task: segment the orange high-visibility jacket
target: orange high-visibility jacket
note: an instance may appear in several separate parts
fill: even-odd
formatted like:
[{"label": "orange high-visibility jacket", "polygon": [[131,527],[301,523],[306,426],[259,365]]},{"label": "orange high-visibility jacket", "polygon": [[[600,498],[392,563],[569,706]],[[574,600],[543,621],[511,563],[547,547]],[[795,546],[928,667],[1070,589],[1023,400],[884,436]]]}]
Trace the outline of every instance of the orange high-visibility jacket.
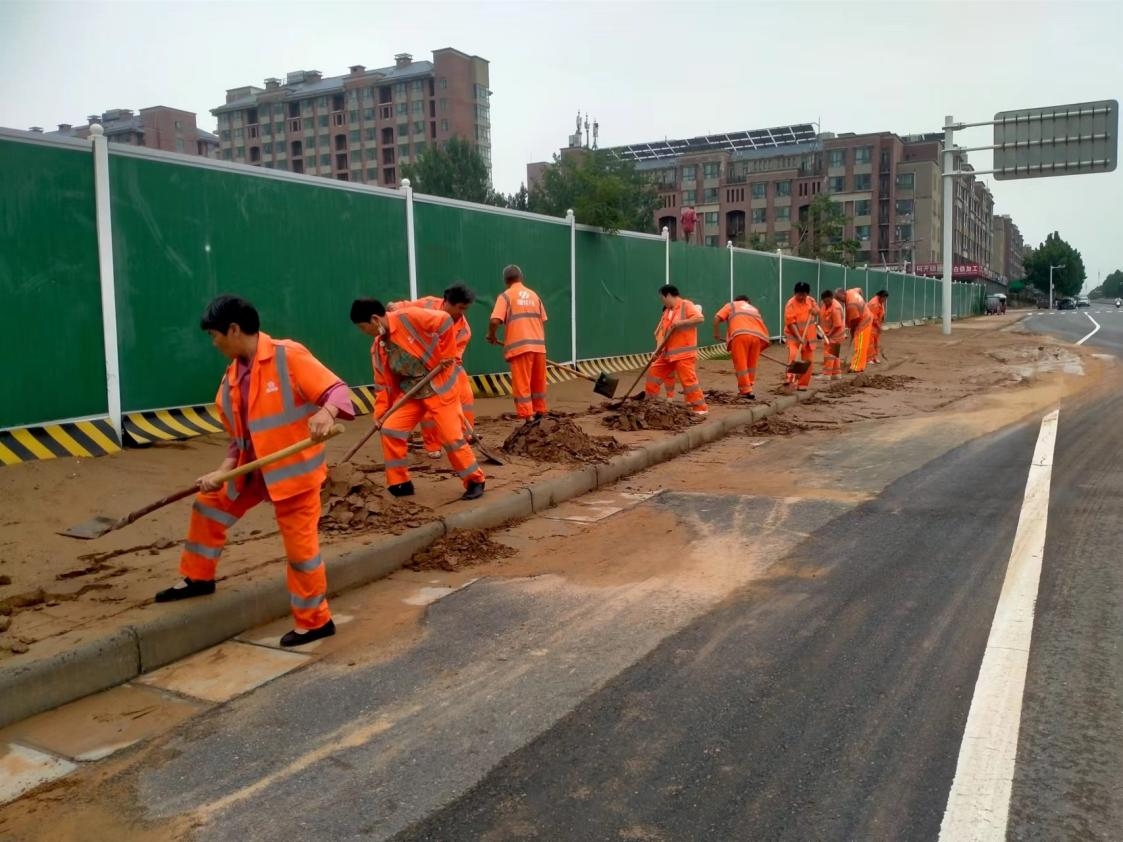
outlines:
[{"label": "orange high-visibility jacket", "polygon": [[728,323],[726,341],[727,347],[733,338],[743,335],[749,335],[757,337],[766,345],[770,343],[770,337],[762,316],[758,308],[747,302],[741,301],[726,303],[714,316],[720,321]]},{"label": "orange high-visibility jacket", "polygon": [[814,327],[818,320],[819,310],[814,300],[808,295],[801,304],[794,296],[787,301],[784,311],[784,338],[799,342],[812,343],[816,335]]},{"label": "orange high-visibility jacket", "polygon": [[846,291],[846,300],[845,304],[847,325],[850,329],[852,334],[869,326],[873,320],[864,299],[862,288],[856,287]]},{"label": "orange high-visibility jacket", "polygon": [[829,307],[820,309],[820,321],[823,332],[829,342],[834,343],[839,343],[843,341],[845,334],[845,316],[842,304],[836,299],[832,299]]},{"label": "orange high-visibility jacket", "polygon": [[[697,352],[697,326],[690,326],[673,332],[662,354],[662,359],[673,361],[696,358]],[[680,297],[678,302],[672,306],[664,309],[655,333],[656,343],[661,343],[671,329],[674,323],[686,319],[697,318],[703,315],[702,310],[690,300]]]},{"label": "orange high-visibility jacket", "polygon": [[871,314],[872,324],[876,327],[880,328],[885,318],[885,307],[879,298],[876,296],[868,302],[867,306]]},{"label": "orange high-visibility jacket", "polygon": [[381,336],[373,340],[371,347],[371,355],[373,375],[374,391],[387,391],[391,389],[392,385],[385,348]]},{"label": "orange high-visibility jacket", "polygon": [[[250,442],[257,458],[267,456],[311,436],[307,420],[320,409],[314,402],[330,388],[341,381],[301,344],[290,340],[276,340],[262,332],[258,334],[257,354],[251,366],[248,418],[242,418],[236,360],[230,363],[216,397],[222,423],[239,449],[239,464],[244,463]],[[317,444],[260,470],[271,500],[284,500],[306,491],[320,488],[327,474],[323,444]],[[231,483],[227,488],[229,499],[235,499],[242,485]]]},{"label": "orange high-visibility jacket", "polygon": [[518,282],[510,285],[497,299],[490,318],[500,320],[505,326],[504,357],[508,360],[525,353],[546,353],[545,326],[547,319],[546,311],[540,297],[522,283]]},{"label": "orange high-visibility jacket", "polygon": [[[418,308],[407,308],[387,313],[388,331],[388,341],[420,360],[428,370],[434,369],[445,359],[457,360],[455,333],[451,316],[443,311]],[[431,388],[443,402],[457,398],[456,383],[456,366],[450,366],[435,376],[430,382]],[[395,388],[398,379],[395,375]]]},{"label": "orange high-visibility jacket", "polygon": [[[439,296],[425,296],[412,301],[393,302],[388,306],[395,309],[413,307],[434,310],[442,310],[444,299]],[[456,342],[458,350],[457,363],[462,362],[463,355],[471,338],[471,329],[466,318],[460,317],[453,322],[456,329]]]}]

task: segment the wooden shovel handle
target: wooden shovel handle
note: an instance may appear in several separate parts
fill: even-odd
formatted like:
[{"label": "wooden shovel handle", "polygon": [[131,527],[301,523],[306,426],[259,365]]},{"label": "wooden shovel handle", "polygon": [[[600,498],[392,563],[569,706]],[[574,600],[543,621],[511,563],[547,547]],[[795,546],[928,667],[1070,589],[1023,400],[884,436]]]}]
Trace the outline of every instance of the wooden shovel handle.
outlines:
[{"label": "wooden shovel handle", "polygon": [[382,427],[387,419],[426,385],[440,372],[449,366],[440,365],[431,370],[420,380],[389,407],[385,413],[374,421],[372,428],[351,448],[341,460],[341,464],[349,461]]},{"label": "wooden shovel handle", "polygon": [[672,328],[666,335],[649,359],[629,389],[619,401],[622,402],[628,398],[644,376],[650,367],[663,351],[675,331]]},{"label": "wooden shovel handle", "polygon": [[562,369],[573,373],[582,378],[592,382],[597,382],[597,378],[584,373],[579,370],[574,366],[568,364],[560,363],[547,359],[546,361],[547,365],[555,368]]}]

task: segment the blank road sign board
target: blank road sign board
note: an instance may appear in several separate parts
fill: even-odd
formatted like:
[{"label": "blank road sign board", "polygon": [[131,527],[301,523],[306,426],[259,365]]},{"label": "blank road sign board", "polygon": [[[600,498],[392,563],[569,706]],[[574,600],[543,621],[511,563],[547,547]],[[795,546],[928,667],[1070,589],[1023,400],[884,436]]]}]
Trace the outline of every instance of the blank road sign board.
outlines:
[{"label": "blank road sign board", "polygon": [[1114,171],[1116,167],[1118,140],[1118,102],[1114,100],[999,112],[994,116],[994,177],[998,180],[1008,180]]}]

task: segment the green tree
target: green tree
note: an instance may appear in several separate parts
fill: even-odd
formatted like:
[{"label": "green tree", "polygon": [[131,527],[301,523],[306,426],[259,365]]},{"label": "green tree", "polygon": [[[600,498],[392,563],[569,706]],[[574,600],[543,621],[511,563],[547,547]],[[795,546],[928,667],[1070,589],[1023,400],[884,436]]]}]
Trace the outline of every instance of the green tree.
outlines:
[{"label": "green tree", "polygon": [[491,198],[490,203],[497,206],[517,210],[525,211],[529,210],[529,196],[527,188],[524,183],[517,192],[510,194],[494,193]]},{"label": "green tree", "polygon": [[1042,244],[1023,258],[1026,281],[1039,289],[1047,292],[1049,288],[1049,266],[1065,266],[1065,268],[1053,270],[1054,297],[1079,295],[1086,277],[1085,269],[1080,252],[1060,237],[1059,232],[1052,232]]},{"label": "green tree", "polygon": [[860,246],[859,240],[843,238],[846,220],[841,206],[831,200],[829,194],[819,193],[808,206],[806,216],[802,216],[796,227],[799,239],[796,251],[799,256],[853,266]]},{"label": "green tree", "polygon": [[621,230],[652,232],[654,228],[654,214],[659,202],[656,188],[645,175],[637,170],[632,162],[624,160],[605,150],[584,150],[564,155],[555,155],[553,163],[546,167],[539,184],[530,190],[529,209],[535,212],[555,216],[564,216],[567,209],[574,209],[577,222],[599,227],[610,232]]},{"label": "green tree", "polygon": [[1098,297],[1113,298],[1123,298],[1123,270],[1115,270],[1106,276],[1102,284],[1098,289]]},{"label": "green tree", "polygon": [[415,162],[402,167],[402,176],[410,179],[412,188],[416,191],[432,195],[479,203],[492,203],[493,196],[486,162],[475,145],[461,138],[454,137],[443,146],[436,144],[428,145]]}]

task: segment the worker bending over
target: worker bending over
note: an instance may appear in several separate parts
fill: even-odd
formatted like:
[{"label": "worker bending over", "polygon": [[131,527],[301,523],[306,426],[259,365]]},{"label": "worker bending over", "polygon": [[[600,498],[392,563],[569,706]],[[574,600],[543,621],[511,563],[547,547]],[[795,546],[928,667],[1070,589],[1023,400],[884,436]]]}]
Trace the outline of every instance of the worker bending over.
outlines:
[{"label": "worker bending over", "polygon": [[820,319],[820,328],[824,338],[823,363],[823,377],[832,380],[841,378],[841,346],[846,336],[845,314],[842,306],[830,289],[821,292]]},{"label": "worker bending over", "polygon": [[873,299],[867,304],[871,314],[869,362],[875,364],[880,363],[880,341],[887,310],[888,291],[883,289],[877,292]]},{"label": "worker bending over", "polygon": [[231,439],[224,461],[215,472],[201,476],[180,561],[183,582],[156,594],[156,602],[169,602],[214,593],[217,563],[225,546],[227,530],[254,506],[264,501],[272,502],[287,557],[287,582],[295,628],[280,639],[282,647],[298,646],[336,633],[328,606],[326,573],[318,541],[318,525],[321,512],[320,490],[327,474],[324,445],[319,443],[221,486],[217,475],[310,438],[320,443],[331,431],[337,418],[354,418],[348,387],[297,341],[272,338],[260,330],[260,316],[252,304],[241,298],[226,295],[215,298],[207,307],[200,323],[217,349],[231,360],[215,398],[220,418]]},{"label": "worker bending over", "polygon": [[505,326],[504,355],[510,367],[514,402],[518,417],[527,421],[544,416],[547,411],[547,396],[545,327],[547,315],[540,297],[525,285],[522,270],[516,265],[509,265],[502,271],[506,289],[497,299],[491,315],[487,339],[490,344],[499,345],[497,332],[500,325]]},{"label": "worker bending over", "polygon": [[837,289],[834,295],[844,307],[847,328],[850,332],[852,343],[852,358],[850,364],[850,371],[856,373],[864,371],[868,357],[872,318],[864,298],[861,288],[856,287],[848,290]]},{"label": "worker bending over", "polygon": [[721,341],[720,328],[722,323],[727,323],[725,343],[731,355],[739,394],[745,400],[755,400],[754,387],[759,356],[770,344],[770,335],[760,312],[751,302],[748,296],[738,294],[733,301],[724,305],[715,315],[713,321],[714,340]]},{"label": "worker bending over", "polygon": [[658,396],[660,383],[666,383],[673,388],[673,380],[677,377],[682,389],[684,400],[695,414],[703,417],[709,413],[696,373],[697,345],[697,326],[704,321],[702,310],[692,302],[680,296],[678,287],[668,284],[659,289],[664,309],[655,332],[657,355],[649,370],[645,385],[645,396]]},{"label": "worker bending over", "polygon": [[375,299],[357,299],[351,305],[351,320],[365,332],[380,334],[381,341],[375,343],[374,352],[382,357],[379,364],[386,377],[390,402],[395,401],[430,372],[437,370],[436,375],[414,397],[407,401],[384,422],[381,431],[388,492],[396,497],[413,496],[415,490],[409,474],[408,442],[411,432],[427,415],[435,420],[439,443],[466,489],[461,499],[470,500],[482,497],[485,487],[485,477],[463,435],[456,371],[457,350],[454,325],[450,315],[440,310],[404,308],[387,313],[383,304]]}]

